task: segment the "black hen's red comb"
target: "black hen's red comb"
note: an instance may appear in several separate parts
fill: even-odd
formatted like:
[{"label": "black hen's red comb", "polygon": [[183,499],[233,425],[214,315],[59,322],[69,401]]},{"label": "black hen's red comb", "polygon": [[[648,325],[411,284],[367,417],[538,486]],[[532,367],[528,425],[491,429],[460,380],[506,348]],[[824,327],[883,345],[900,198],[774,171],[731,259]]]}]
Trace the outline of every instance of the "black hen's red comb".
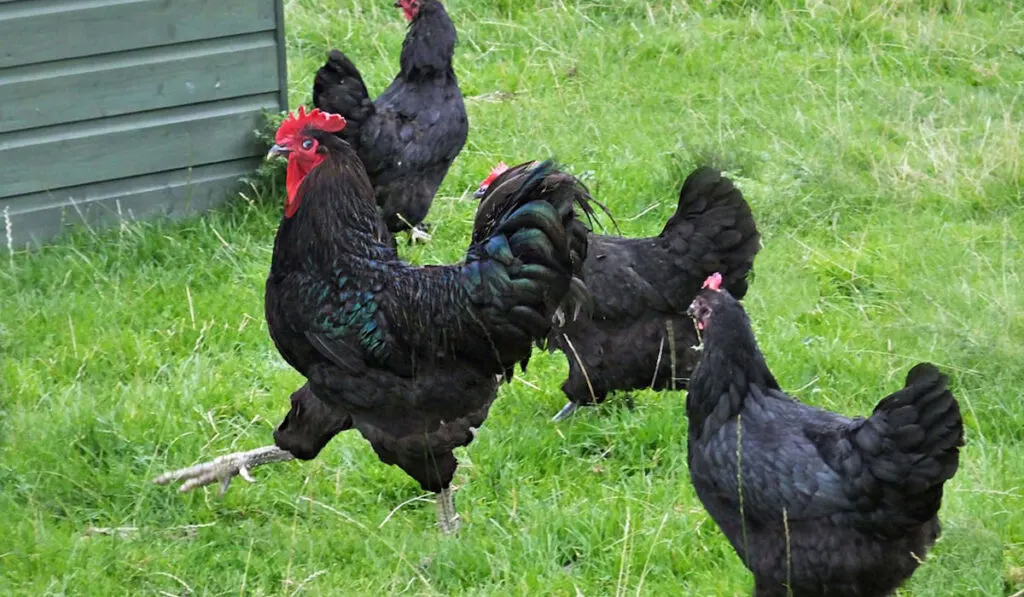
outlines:
[{"label": "black hen's red comb", "polygon": [[304,106],[299,106],[296,112],[291,112],[278,128],[275,138],[275,142],[280,143],[296,136],[303,128],[310,127],[332,133],[340,131],[346,126],[346,120],[341,115],[324,112],[316,108],[307,113]]},{"label": "black hen's red comb", "polygon": [[702,288],[708,288],[715,291],[719,291],[723,280],[721,274],[716,272],[707,278],[703,284]]}]

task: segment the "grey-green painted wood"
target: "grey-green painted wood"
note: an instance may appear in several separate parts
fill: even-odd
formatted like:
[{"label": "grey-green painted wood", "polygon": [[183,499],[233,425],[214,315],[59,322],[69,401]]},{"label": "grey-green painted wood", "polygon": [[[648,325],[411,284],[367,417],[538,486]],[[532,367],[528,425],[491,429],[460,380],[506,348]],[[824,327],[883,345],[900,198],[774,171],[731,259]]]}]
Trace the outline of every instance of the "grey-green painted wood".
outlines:
[{"label": "grey-green painted wood", "polygon": [[104,119],[15,132],[0,138],[0,164],[18,164],[18,168],[0,167],[0,196],[12,196],[229,160],[258,155],[263,149],[252,134],[261,124],[263,110],[277,108],[278,95],[270,94]]},{"label": "grey-green painted wood", "polygon": [[39,244],[73,227],[85,227],[90,229],[159,216],[174,218],[183,217],[204,211],[222,202],[231,192],[239,188],[238,179],[252,171],[259,162],[258,157],[236,161],[66,189],[53,193],[26,195],[0,203],[0,234],[6,237],[4,218],[10,218],[11,238],[3,240],[16,248]]},{"label": "grey-green painted wood", "polygon": [[277,91],[279,84],[276,41],[273,31],[65,61],[0,70],[0,133],[130,113]]},{"label": "grey-green painted wood", "polygon": [[276,30],[276,0],[114,0],[69,1],[65,0],[22,0],[0,4],[0,68],[60,60],[120,51],[249,33]]},{"label": "grey-green painted wood", "polygon": [[255,139],[254,130],[263,125],[262,111],[287,109],[283,0],[0,0],[0,164],[0,222],[9,217],[14,246],[46,241],[72,224],[95,226],[156,215],[175,216],[198,212],[222,201],[240,187],[238,179],[252,171],[266,149]]}]

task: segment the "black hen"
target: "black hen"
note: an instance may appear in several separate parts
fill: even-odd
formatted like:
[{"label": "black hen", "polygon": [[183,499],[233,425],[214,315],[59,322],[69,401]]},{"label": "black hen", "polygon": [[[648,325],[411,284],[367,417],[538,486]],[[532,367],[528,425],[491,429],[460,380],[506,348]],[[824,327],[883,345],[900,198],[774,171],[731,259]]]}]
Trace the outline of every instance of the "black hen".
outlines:
[{"label": "black hen", "polygon": [[333,133],[344,121],[318,112],[290,117],[279,130],[273,153],[287,154],[289,196],[276,240],[266,291],[266,315],[272,338],[284,359],[307,378],[309,384],[292,395],[292,409],[275,434],[278,450],[259,449],[256,461],[246,461],[252,453],[222,458],[220,468],[207,466],[199,473],[174,473],[166,479],[193,477],[200,473],[210,480],[228,478],[245,467],[294,457],[313,458],[336,433],[355,426],[369,442],[383,462],[398,465],[425,489],[437,493],[441,528],[453,531],[457,521],[449,487],[457,465],[452,449],[469,444],[487,415],[501,379],[510,379],[516,362],[525,367],[535,343],[547,336],[555,311],[573,312],[586,298],[586,289],[576,276],[585,260],[588,229],[576,217],[578,207],[590,213],[586,188],[548,163],[533,165],[492,188],[480,203],[466,260],[460,265],[416,267],[400,261],[395,250],[375,237],[379,214],[363,167],[353,150]]},{"label": "black hen", "polygon": [[[467,113],[452,65],[456,36],[455,28],[441,3],[436,0],[402,0],[395,6],[402,6],[411,23],[400,56],[400,71],[391,84],[376,100],[372,102],[358,69],[341,51],[331,49],[326,63],[317,72],[313,88],[313,104],[322,111],[343,115],[349,123],[340,134],[357,152],[365,167],[388,227],[393,232],[408,230],[420,224],[427,214],[434,197],[450,166],[465,144],[468,132]],[[409,231],[412,236],[430,238],[417,228]]]},{"label": "black hen", "polygon": [[719,290],[720,277],[712,277],[690,307],[703,337],[702,357],[691,379],[686,405],[689,422],[688,457],[691,479],[701,501],[755,577],[755,597],[786,596],[876,597],[890,594],[914,572],[940,533],[938,516],[944,483],[956,474],[964,427],[957,402],[946,388],[947,380],[932,364],[922,363],[910,369],[904,388],[880,401],[869,418],[849,418],[802,404],[781,391],[760,353],[744,309],[726,290]]},{"label": "black hen", "polygon": [[[554,419],[566,418],[580,406],[603,402],[610,392],[645,388],[682,390],[696,362],[697,331],[685,311],[707,277],[716,270],[724,274],[726,288],[741,298],[747,290],[747,277],[760,246],[760,238],[750,208],[739,190],[717,170],[704,167],[689,174],[680,191],[677,210],[657,237],[633,238],[592,234],[582,276],[593,298],[593,313],[566,321],[552,330],[548,345],[564,352],[569,362],[569,376],[561,388],[570,401]],[[485,188],[504,168],[500,164],[480,187]]]}]

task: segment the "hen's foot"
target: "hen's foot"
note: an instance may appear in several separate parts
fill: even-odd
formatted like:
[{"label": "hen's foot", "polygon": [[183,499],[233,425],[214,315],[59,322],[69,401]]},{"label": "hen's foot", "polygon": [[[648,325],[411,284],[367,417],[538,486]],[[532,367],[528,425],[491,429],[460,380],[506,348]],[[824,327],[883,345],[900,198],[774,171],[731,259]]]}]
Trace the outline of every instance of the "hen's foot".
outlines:
[{"label": "hen's foot", "polygon": [[409,245],[415,244],[418,242],[426,243],[432,240],[432,236],[423,229],[427,227],[423,224],[409,229]]},{"label": "hen's foot", "polygon": [[224,455],[205,463],[165,473],[154,479],[154,483],[163,485],[178,481],[184,481],[178,491],[185,492],[197,487],[209,485],[215,482],[220,482],[219,492],[222,496],[228,488],[233,478],[239,476],[251,483],[255,481],[248,472],[252,469],[265,464],[288,461],[295,458],[291,453],[271,445],[248,451]]},{"label": "hen's foot", "polygon": [[552,419],[552,422],[559,422],[568,418],[574,414],[579,409],[581,405],[570,400]]},{"label": "hen's foot", "polygon": [[443,533],[448,534],[454,534],[460,529],[461,519],[455,509],[452,489],[449,487],[443,489],[436,494],[438,525]]}]

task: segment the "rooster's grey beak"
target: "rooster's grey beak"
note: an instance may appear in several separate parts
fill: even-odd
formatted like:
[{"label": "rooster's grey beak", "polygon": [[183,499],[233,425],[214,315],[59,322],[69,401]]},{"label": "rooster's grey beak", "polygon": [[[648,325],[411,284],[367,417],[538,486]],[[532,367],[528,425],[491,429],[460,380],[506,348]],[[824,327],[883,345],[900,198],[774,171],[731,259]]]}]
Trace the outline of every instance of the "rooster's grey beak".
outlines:
[{"label": "rooster's grey beak", "polygon": [[687,316],[691,317],[689,318],[694,318],[695,315],[695,311],[692,303],[691,303],[686,312]]},{"label": "rooster's grey beak", "polygon": [[267,154],[266,159],[270,160],[269,159],[280,156],[283,157],[287,157],[290,151],[288,148],[277,144],[274,144],[270,149]]}]

